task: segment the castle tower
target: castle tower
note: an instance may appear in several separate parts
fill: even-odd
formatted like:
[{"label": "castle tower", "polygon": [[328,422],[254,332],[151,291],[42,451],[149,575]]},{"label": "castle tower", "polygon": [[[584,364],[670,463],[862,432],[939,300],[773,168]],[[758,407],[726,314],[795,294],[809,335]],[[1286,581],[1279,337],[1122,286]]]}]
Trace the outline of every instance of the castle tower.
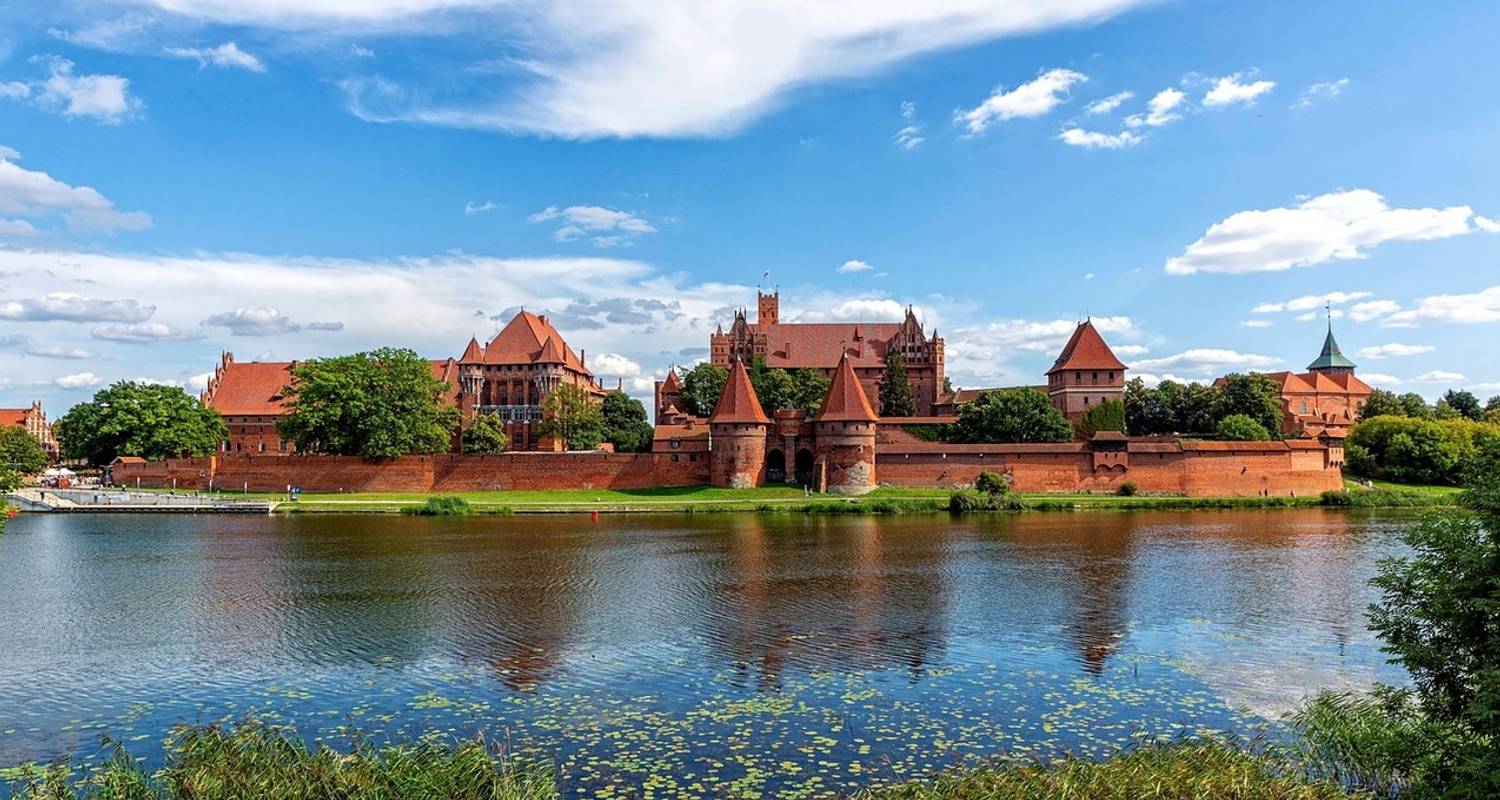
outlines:
[{"label": "castle tower", "polygon": [[758,303],[756,324],[761,325],[772,325],[779,324],[779,291],[768,293],[757,292],[757,299]]},{"label": "castle tower", "polygon": [[1331,314],[1330,314],[1326,338],[1319,356],[1307,368],[1310,372],[1320,373],[1331,376],[1352,374],[1356,368],[1356,364],[1342,354],[1331,328]]},{"label": "castle tower", "polygon": [[1053,405],[1071,421],[1076,421],[1092,407],[1111,400],[1123,400],[1126,367],[1114,354],[1090,320],[1079,324],[1052,367],[1048,372],[1048,393]]},{"label": "castle tower", "polygon": [[654,413],[656,422],[660,424],[667,420],[666,410],[673,407],[681,408],[682,402],[682,388],[674,366],[669,372],[665,380],[655,382],[655,392]]},{"label": "castle tower", "polygon": [[709,420],[711,428],[710,478],[712,485],[724,488],[747,488],[759,486],[763,481],[767,444],[767,430],[770,422],[763,412],[750,381],[748,373],[742,361],[735,361],[731,367],[724,389]]},{"label": "castle tower", "polygon": [[821,407],[815,419],[814,433],[821,469],[815,480],[821,490],[845,494],[863,494],[876,487],[875,453],[877,417],[846,354],[841,358]]}]

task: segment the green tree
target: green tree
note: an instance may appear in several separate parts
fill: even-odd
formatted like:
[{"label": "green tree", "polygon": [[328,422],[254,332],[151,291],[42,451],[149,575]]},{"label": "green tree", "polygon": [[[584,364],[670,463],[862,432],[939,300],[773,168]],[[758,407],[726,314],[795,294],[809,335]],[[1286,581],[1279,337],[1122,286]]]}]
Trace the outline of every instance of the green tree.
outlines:
[{"label": "green tree", "polygon": [[501,416],[494,414],[481,414],[476,416],[470,425],[461,435],[461,445],[464,453],[479,454],[490,454],[502,452],[508,447],[509,443],[504,421]]},{"label": "green tree", "polygon": [[1170,381],[1164,381],[1155,388],[1148,388],[1142,379],[1134,378],[1126,383],[1123,400],[1128,433],[1137,436],[1162,435],[1176,432],[1176,410],[1167,396],[1181,387]]},{"label": "green tree", "polygon": [[654,430],[648,421],[645,408],[641,402],[619,391],[607,394],[601,407],[604,441],[610,442],[617,452],[646,452],[651,449]]},{"label": "green tree", "polygon": [[23,428],[16,426],[0,427],[0,470],[11,470],[23,476],[34,475],[44,470],[50,462],[48,455],[36,438]]},{"label": "green tree", "polygon": [[900,353],[894,349],[887,352],[885,363],[885,374],[880,386],[880,415],[891,417],[909,417],[915,415],[916,407],[904,360]]},{"label": "green tree", "polygon": [[1381,389],[1375,389],[1367,399],[1360,413],[1360,419],[1367,419],[1382,416],[1410,416],[1402,399],[1393,392]]},{"label": "green tree", "polygon": [[1454,390],[1450,389],[1443,396],[1442,401],[1466,418],[1477,421],[1483,419],[1483,410],[1477,397],[1471,392],[1464,390]]},{"label": "green tree", "polygon": [[1219,439],[1226,441],[1268,441],[1271,437],[1269,431],[1258,421],[1245,414],[1231,414],[1220,420],[1216,429],[1216,433]]},{"label": "green tree", "polygon": [[1108,400],[1090,407],[1075,423],[1076,432],[1084,439],[1092,438],[1096,433],[1107,431],[1124,432],[1126,428],[1125,405],[1121,400]]},{"label": "green tree", "polygon": [[817,412],[826,396],[832,380],[824,376],[817,370],[809,368],[800,368],[789,372],[793,386],[792,407],[802,410],[810,416]]},{"label": "green tree", "polygon": [[1351,430],[1346,443],[1347,462],[1351,470],[1359,474],[1403,482],[1427,484],[1456,484],[1462,479],[1462,467],[1480,451],[1493,447],[1495,442],[1500,442],[1500,425],[1474,422],[1466,419],[1434,420],[1392,416],[1380,416],[1357,423]]},{"label": "green tree", "polygon": [[119,456],[136,456],[152,460],[189,455],[198,456],[215,452],[228,437],[228,430],[219,414],[178,387],[130,382],[119,382],[96,393],[91,401],[74,406],[54,424],[54,433],[65,457],[99,465],[107,464]]},{"label": "green tree", "polygon": [[1237,414],[1247,416],[1258,423],[1269,433],[1278,433],[1282,430],[1283,414],[1279,385],[1265,375],[1232,373],[1224,377],[1218,387],[1215,428],[1223,418]]},{"label": "green tree", "polygon": [[1444,399],[1439,399],[1432,408],[1431,418],[1439,421],[1465,418],[1464,414],[1456,408],[1451,405]]},{"label": "green tree", "polygon": [[986,391],[960,408],[958,419],[953,428],[952,441],[964,443],[998,443],[1067,442],[1073,440],[1073,428],[1066,418],[1052,405],[1047,395],[1030,388],[1012,391]]},{"label": "green tree", "polygon": [[763,359],[755,358],[748,372],[754,390],[763,410],[769,415],[777,410],[796,407],[795,397],[796,387],[790,375],[783,369],[766,367]]},{"label": "green tree", "polygon": [[550,393],[542,404],[543,419],[539,427],[539,435],[546,437],[553,437],[563,440],[568,450],[596,450],[604,438],[604,422],[601,406],[585,389],[565,383]]},{"label": "green tree", "polygon": [[430,363],[407,349],[384,348],[352,355],[303,361],[291,367],[291,382],[283,391],[287,412],[278,423],[278,432],[303,452],[360,456],[367,459],[386,459],[412,453],[448,452],[459,423],[459,410],[443,401],[451,387],[432,375]]},{"label": "green tree", "polygon": [[702,417],[710,416],[721,395],[728,376],[727,370],[704,361],[689,370],[680,371],[680,380],[682,387],[682,410],[689,414]]},{"label": "green tree", "polygon": [[1435,415],[1432,408],[1421,395],[1414,392],[1403,393],[1399,398],[1404,409],[1404,416],[1420,419],[1431,419]]}]

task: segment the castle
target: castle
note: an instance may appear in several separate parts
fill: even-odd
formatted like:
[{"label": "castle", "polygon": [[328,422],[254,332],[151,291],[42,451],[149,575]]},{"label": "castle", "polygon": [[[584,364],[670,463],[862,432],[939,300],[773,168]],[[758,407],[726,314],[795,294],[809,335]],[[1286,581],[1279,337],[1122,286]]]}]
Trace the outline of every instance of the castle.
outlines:
[{"label": "castle", "polygon": [[59,447],[53,435],[51,425],[48,421],[39,401],[33,401],[29,408],[0,409],[0,426],[10,426],[22,428],[36,440],[51,458],[56,459],[59,454]]}]

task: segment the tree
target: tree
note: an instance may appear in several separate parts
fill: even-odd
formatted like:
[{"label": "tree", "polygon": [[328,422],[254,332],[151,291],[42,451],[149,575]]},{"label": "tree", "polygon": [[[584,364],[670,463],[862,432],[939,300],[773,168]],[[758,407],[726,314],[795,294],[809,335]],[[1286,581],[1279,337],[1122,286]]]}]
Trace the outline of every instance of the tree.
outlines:
[{"label": "tree", "polygon": [[411,453],[447,452],[459,423],[459,411],[443,399],[452,388],[432,374],[430,363],[407,349],[383,348],[341,357],[314,359],[295,364],[291,369],[291,382],[283,391],[287,412],[276,426],[282,437],[295,443],[301,452],[359,456],[371,460],[392,458]]},{"label": "tree", "polygon": [[952,441],[966,443],[1069,442],[1073,437],[1073,429],[1067,419],[1053,406],[1046,395],[1032,388],[1012,391],[986,391],[960,408],[958,419],[954,425]]},{"label": "tree", "polygon": [[728,376],[727,370],[704,361],[689,370],[681,371],[680,378],[682,393],[683,411],[694,416],[705,417],[710,416],[722,392]]},{"label": "tree", "polygon": [[604,440],[604,422],[601,406],[584,388],[565,383],[550,393],[542,404],[543,419],[539,427],[539,435],[546,437],[554,437],[562,440],[568,450],[594,450]]},{"label": "tree", "polygon": [[1431,419],[1435,415],[1432,408],[1421,395],[1414,392],[1408,392],[1400,396],[1400,400],[1405,412],[1404,416],[1420,419]]},{"label": "tree", "polygon": [[1218,438],[1225,441],[1268,441],[1271,437],[1269,431],[1259,422],[1247,415],[1241,414],[1230,414],[1219,421],[1216,431]]},{"label": "tree", "polygon": [[36,438],[23,428],[16,426],[0,427],[0,470],[8,469],[23,475],[35,475],[45,469],[50,461],[46,452]]},{"label": "tree", "polygon": [[1176,421],[1176,411],[1166,399],[1166,394],[1178,385],[1170,381],[1164,381],[1155,388],[1147,388],[1142,378],[1134,378],[1127,382],[1123,398],[1128,431],[1131,435],[1144,436],[1168,434],[1175,431]]},{"label": "tree", "polygon": [[880,416],[899,417],[909,417],[914,415],[916,410],[915,403],[903,357],[898,351],[892,349],[886,354],[884,378],[879,388]]},{"label": "tree", "polygon": [[654,429],[647,420],[646,410],[641,402],[621,392],[611,392],[605,396],[601,409],[604,441],[610,442],[617,452],[647,452],[651,449]]},{"label": "tree", "polygon": [[1431,418],[1440,421],[1464,418],[1464,415],[1456,408],[1449,404],[1446,400],[1441,399],[1436,402],[1432,408]]},{"label": "tree", "polygon": [[752,360],[752,365],[748,372],[752,386],[763,409],[768,415],[776,410],[796,407],[795,397],[796,389],[793,380],[786,370],[766,367],[763,359],[757,357]]},{"label": "tree", "polygon": [[1380,416],[1410,416],[1401,398],[1391,391],[1376,388],[1366,400],[1360,412],[1360,419],[1368,419]]},{"label": "tree", "polygon": [[1483,410],[1477,397],[1469,391],[1463,390],[1454,390],[1450,389],[1443,395],[1442,400],[1450,407],[1466,418],[1477,421],[1483,418]]},{"label": "tree", "polygon": [[1265,375],[1232,373],[1224,377],[1218,387],[1218,400],[1215,410],[1215,430],[1219,421],[1231,415],[1245,415],[1261,425],[1268,433],[1281,431],[1283,422],[1282,402],[1279,388],[1276,383]]},{"label": "tree", "polygon": [[1352,471],[1367,476],[1421,484],[1455,484],[1461,481],[1463,466],[1479,452],[1490,448],[1500,441],[1500,426],[1473,422],[1467,419],[1429,420],[1390,416],[1382,416],[1359,422],[1351,430],[1346,442],[1347,463]]},{"label": "tree", "polygon": [[215,452],[228,437],[228,429],[218,413],[177,387],[131,382],[119,382],[96,393],[91,401],[76,405],[54,423],[54,433],[65,457],[98,465],[107,464],[119,456],[136,456],[153,460],[171,457],[206,455]]},{"label": "tree", "polygon": [[803,410],[808,416],[814,415],[819,410],[831,384],[831,379],[822,375],[818,370],[807,368],[800,368],[789,372],[793,387],[793,393],[791,401],[791,407]]},{"label": "tree", "polygon": [[461,436],[461,444],[463,453],[480,454],[490,454],[502,452],[507,448],[509,441],[505,429],[504,420],[497,414],[479,414]]},{"label": "tree", "polygon": [[1091,438],[1097,433],[1105,431],[1125,432],[1125,404],[1119,400],[1107,400],[1089,408],[1074,425],[1078,435],[1085,439]]}]

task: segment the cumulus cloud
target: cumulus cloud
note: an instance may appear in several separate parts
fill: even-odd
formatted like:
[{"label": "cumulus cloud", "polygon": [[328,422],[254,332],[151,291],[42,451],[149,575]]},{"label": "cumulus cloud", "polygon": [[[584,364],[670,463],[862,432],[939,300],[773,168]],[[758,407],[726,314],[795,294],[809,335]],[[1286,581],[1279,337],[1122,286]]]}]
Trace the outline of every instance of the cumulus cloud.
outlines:
[{"label": "cumulus cloud", "polygon": [[1149,100],[1146,113],[1132,115],[1126,118],[1126,125],[1133,128],[1146,127],[1161,127],[1180,119],[1179,109],[1186,97],[1185,93],[1175,88],[1169,87],[1159,92]]},{"label": "cumulus cloud", "polygon": [[[16,163],[21,155],[10,147],[0,147],[0,215],[17,216],[43,220],[58,214],[70,229],[79,232],[113,232],[119,230],[138,230],[151,226],[150,217],[143,212],[120,212],[113,203],[96,190],[87,186],[73,186],[52,177],[46,172],[25,169]],[[24,221],[11,221],[12,235],[18,230],[36,232],[35,228]]]},{"label": "cumulus cloud", "polygon": [[[791,321],[800,322],[895,322],[904,319],[907,305],[893,299],[877,298],[857,298],[844,300],[826,308],[817,308],[805,309],[795,314]],[[917,315],[921,317],[921,310],[917,309]]]},{"label": "cumulus cloud", "polygon": [[82,348],[51,345],[53,346],[37,346],[29,347],[26,351],[27,355],[36,357],[67,360],[78,360],[94,358],[95,354]]},{"label": "cumulus cloud", "polygon": [[203,338],[201,334],[162,323],[115,323],[96,326],[90,330],[91,337],[101,340],[128,343],[181,342]]},{"label": "cumulus cloud", "polygon": [[1376,246],[1389,241],[1425,241],[1464,235],[1477,230],[1469,224],[1475,213],[1467,205],[1444,208],[1391,208],[1384,197],[1366,188],[1329,193],[1308,199],[1297,206],[1239,212],[1211,226],[1204,236],[1186,248],[1182,255],[1169,259],[1164,267],[1169,274],[1190,274],[1198,272],[1240,273],[1283,270],[1339,260],[1365,258]]},{"label": "cumulus cloud", "polygon": [[1285,302],[1262,303],[1252,308],[1252,313],[1261,314],[1295,311],[1299,312],[1321,308],[1327,305],[1340,305],[1371,296],[1372,292],[1364,291],[1348,292],[1337,291],[1319,295],[1304,295]]},{"label": "cumulus cloud", "polygon": [[343,322],[315,322],[305,325],[304,329],[308,331],[335,332],[342,331],[344,327]]},{"label": "cumulus cloud", "polygon": [[1150,348],[1144,345],[1132,344],[1115,345],[1111,348],[1116,355],[1121,358],[1134,358],[1149,352]]},{"label": "cumulus cloud", "polygon": [[1242,353],[1227,349],[1205,348],[1194,348],[1175,354],[1159,358],[1139,360],[1131,364],[1131,368],[1152,372],[1170,371],[1205,376],[1212,376],[1233,371],[1262,371],[1275,368],[1282,363],[1281,359],[1263,355]]},{"label": "cumulus cloud", "polygon": [[856,259],[851,259],[844,262],[836,271],[839,273],[854,273],[868,271],[874,268],[865,261]]},{"label": "cumulus cloud", "polygon": [[90,298],[67,292],[52,292],[41,297],[7,301],[0,301],[0,319],[38,322],[47,321],[96,322],[139,322],[150,318],[157,307],[143,304],[131,299],[109,300]]},{"label": "cumulus cloud", "polygon": [[1020,118],[1031,118],[1045,115],[1068,99],[1068,89],[1075,84],[1089,80],[1086,75],[1072,70],[1056,68],[1042,72],[1033,80],[1006,91],[1003,85],[995,88],[990,97],[974,108],[955,112],[955,120],[965,126],[970,135],[982,134],[993,122]]},{"label": "cumulus cloud", "polygon": [[1088,131],[1077,128],[1070,128],[1061,132],[1057,138],[1066,144],[1073,146],[1091,149],[1120,149],[1136,145],[1143,141],[1143,137],[1130,131],[1123,131],[1117,134],[1108,134],[1100,132]]},{"label": "cumulus cloud", "polygon": [[45,110],[68,117],[87,117],[104,124],[120,124],[136,116],[145,107],[139,99],[130,94],[128,78],[105,74],[76,74],[73,61],[55,56],[38,56],[30,61],[44,65],[49,74],[44,78],[24,83],[8,81],[0,90],[0,97],[25,100]]},{"label": "cumulus cloud", "polygon": [[1339,96],[1349,83],[1349,79],[1345,77],[1330,82],[1316,82],[1307,87],[1300,95],[1292,107],[1298,109],[1311,107],[1315,102],[1324,99],[1329,99]]},{"label": "cumulus cloud", "polygon": [[1464,376],[1462,373],[1440,370],[1432,370],[1416,377],[1413,381],[1419,383],[1452,383],[1464,380]]},{"label": "cumulus cloud", "polygon": [[1360,379],[1373,386],[1380,386],[1393,387],[1402,385],[1404,381],[1398,377],[1386,374],[1360,371],[1359,375]]},{"label": "cumulus cloud", "polygon": [[[1035,383],[1039,376],[1028,370],[1013,377],[1008,364],[1018,354],[1029,354],[1050,357],[1059,353],[1078,325],[1078,321],[1073,319],[1031,320],[1023,319],[1003,319],[957,328],[946,335],[945,354],[949,371],[955,375],[955,381],[973,381],[978,385],[995,385],[999,382],[1018,379],[1027,384]],[[1093,325],[1107,337],[1133,337],[1139,333],[1136,322],[1128,316],[1092,317]],[[1130,346],[1117,341],[1113,344],[1117,352]]]},{"label": "cumulus cloud", "polygon": [[916,105],[910,101],[903,101],[900,108],[901,116],[904,124],[894,137],[897,146],[905,150],[915,149],[925,142],[923,132],[924,126],[916,121]]},{"label": "cumulus cloud", "polygon": [[264,307],[241,308],[215,314],[204,320],[204,325],[227,328],[234,336],[260,337],[290,334],[301,330],[301,326],[297,324],[273,307]]},{"label": "cumulus cloud", "polygon": [[606,352],[591,356],[588,363],[589,368],[598,376],[607,377],[625,378],[639,376],[642,371],[641,365],[636,361],[620,354]]},{"label": "cumulus cloud", "polygon": [[527,222],[536,223],[556,221],[562,223],[553,234],[554,241],[565,242],[588,237],[598,246],[613,246],[626,243],[632,238],[642,234],[653,233],[657,230],[651,223],[633,213],[599,206],[572,206],[561,209],[555,206],[551,206],[529,216]]},{"label": "cumulus cloud", "polygon": [[1241,326],[1252,328],[1267,328],[1272,327],[1273,323],[1269,320],[1263,319],[1252,319],[1241,321]]},{"label": "cumulus cloud", "polygon": [[1107,114],[1113,112],[1125,102],[1131,99],[1135,96],[1133,91],[1126,90],[1092,102],[1085,106],[1085,113],[1091,115]]},{"label": "cumulus cloud", "polygon": [[83,372],[56,377],[52,383],[59,388],[70,390],[89,388],[99,385],[102,381],[93,372]]},{"label": "cumulus cloud", "polygon": [[1401,306],[1396,302],[1388,300],[1374,300],[1358,303],[1352,306],[1349,311],[1350,318],[1357,322],[1364,322],[1390,315],[1400,310]]},{"label": "cumulus cloud", "polygon": [[1500,321],[1500,286],[1494,286],[1477,292],[1469,293],[1433,295],[1420,299],[1415,308],[1395,312],[1386,317],[1382,324],[1393,327],[1411,327],[1427,322],[1470,324]]},{"label": "cumulus cloud", "polygon": [[1376,360],[1392,357],[1401,357],[1417,355],[1433,352],[1436,348],[1428,345],[1411,345],[1399,343],[1390,343],[1386,344],[1365,347],[1357,351],[1356,355],[1362,358]]},{"label": "cumulus cloud", "polygon": [[1253,104],[1256,99],[1275,88],[1276,83],[1268,80],[1258,80],[1248,83],[1241,82],[1244,72],[1218,78],[1211,89],[1207,92],[1202,101],[1203,106],[1209,108],[1225,107],[1233,104],[1248,105]]},{"label": "cumulus cloud", "polygon": [[197,60],[201,69],[211,66],[222,68],[234,68],[262,74],[266,69],[264,63],[257,57],[240,49],[235,42],[231,41],[211,48],[196,48],[168,47],[165,51],[170,57]]}]

